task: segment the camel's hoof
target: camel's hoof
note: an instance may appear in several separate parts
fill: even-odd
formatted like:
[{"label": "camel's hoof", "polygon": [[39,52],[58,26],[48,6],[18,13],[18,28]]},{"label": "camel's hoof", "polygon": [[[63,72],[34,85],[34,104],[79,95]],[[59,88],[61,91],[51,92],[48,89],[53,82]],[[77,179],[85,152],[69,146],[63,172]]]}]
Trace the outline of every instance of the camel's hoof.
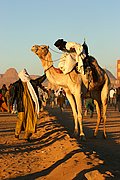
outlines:
[{"label": "camel's hoof", "polygon": [[103,138],[106,139],[107,138],[106,134],[103,134]]},{"label": "camel's hoof", "polygon": [[93,137],[96,138],[98,133],[99,132],[94,132],[94,133]]},{"label": "camel's hoof", "polygon": [[96,138],[98,136],[95,134],[93,134],[93,138]]},{"label": "camel's hoof", "polygon": [[75,133],[73,134],[74,136],[74,138],[78,139],[79,138],[79,134]]},{"label": "camel's hoof", "polygon": [[75,138],[75,137],[74,133],[70,135],[71,138]]},{"label": "camel's hoof", "polygon": [[73,135],[76,139],[77,138],[79,137],[79,133],[76,131],[74,131]]},{"label": "camel's hoof", "polygon": [[77,133],[73,133],[73,135],[72,133],[70,137],[73,138],[78,138],[78,134]]},{"label": "camel's hoof", "polygon": [[86,141],[85,135],[81,135],[80,138],[81,141]]}]

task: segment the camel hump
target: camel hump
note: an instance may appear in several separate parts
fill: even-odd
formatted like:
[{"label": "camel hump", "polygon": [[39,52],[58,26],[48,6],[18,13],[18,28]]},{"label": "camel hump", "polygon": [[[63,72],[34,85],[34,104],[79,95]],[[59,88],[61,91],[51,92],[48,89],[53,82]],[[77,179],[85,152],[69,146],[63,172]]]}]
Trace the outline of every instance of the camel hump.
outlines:
[{"label": "camel hump", "polygon": [[88,62],[91,67],[92,65],[96,67],[99,66],[97,61],[93,56],[89,56],[85,59],[85,63],[87,63]]},{"label": "camel hump", "polygon": [[102,69],[99,65],[97,61],[93,56],[89,56],[88,58],[88,62],[89,60],[91,67],[93,64],[94,68],[98,68],[99,67],[102,71]]},{"label": "camel hump", "polygon": [[86,71],[88,66],[89,66],[92,72],[93,82],[102,82],[103,81],[104,73],[103,69],[100,67],[97,61],[94,57],[90,56],[88,56],[85,61],[84,63],[85,71]]}]

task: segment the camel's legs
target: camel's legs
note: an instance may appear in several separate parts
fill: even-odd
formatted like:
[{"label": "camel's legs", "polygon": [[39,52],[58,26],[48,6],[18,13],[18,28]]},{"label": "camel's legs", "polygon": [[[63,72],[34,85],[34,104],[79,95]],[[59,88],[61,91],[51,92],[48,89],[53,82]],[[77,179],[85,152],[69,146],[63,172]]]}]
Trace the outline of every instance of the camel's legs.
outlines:
[{"label": "camel's legs", "polygon": [[104,84],[102,91],[101,92],[101,98],[103,109],[103,135],[105,139],[106,137],[106,126],[105,128],[106,124],[106,118],[107,104],[109,90],[108,81]]},{"label": "camel's legs", "polygon": [[69,90],[65,90],[66,94],[66,96],[68,99],[71,106],[74,118],[75,128],[74,133],[78,135],[78,125],[77,116],[76,105],[73,97],[70,91]]},{"label": "camel's legs", "polygon": [[105,139],[106,137],[106,116],[107,106],[107,102],[106,105],[103,101],[102,105],[103,103],[103,135]]},{"label": "camel's legs", "polygon": [[98,116],[97,120],[97,124],[95,129],[94,136],[95,136],[97,135],[100,122],[101,118],[101,104],[103,107],[102,117],[103,119],[103,135],[105,139],[106,137],[106,126],[105,128],[106,122],[106,116],[107,106],[107,102],[109,90],[108,81],[106,81],[101,91],[101,98],[98,100],[94,102],[96,106],[97,116]]},{"label": "camel's legs", "polygon": [[97,117],[97,122],[96,127],[94,133],[95,138],[97,135],[100,122],[101,118],[101,110],[100,103],[97,103],[99,102],[94,100],[94,104],[96,105]]},{"label": "camel's legs", "polygon": [[78,93],[74,96],[75,98],[77,107],[78,117],[78,121],[80,128],[80,137],[81,137],[85,136],[83,131],[82,118],[83,120],[82,113],[82,105],[81,96],[79,92],[76,92]]}]

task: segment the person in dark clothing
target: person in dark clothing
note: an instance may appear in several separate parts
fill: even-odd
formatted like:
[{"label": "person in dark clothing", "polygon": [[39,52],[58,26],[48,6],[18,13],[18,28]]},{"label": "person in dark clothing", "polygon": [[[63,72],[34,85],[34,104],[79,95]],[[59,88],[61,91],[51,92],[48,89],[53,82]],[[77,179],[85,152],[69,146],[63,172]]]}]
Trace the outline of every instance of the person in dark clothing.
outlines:
[{"label": "person in dark clothing", "polygon": [[66,48],[66,46],[67,42],[62,39],[58,39],[54,44],[58,49],[65,52],[69,52]]},{"label": "person in dark clothing", "polygon": [[16,99],[18,114],[18,120],[16,124],[15,133],[15,138],[18,138],[19,140],[19,136],[22,130],[26,131],[25,132],[24,138],[29,141],[32,134],[36,132],[37,118],[39,114],[39,107],[41,104],[40,100],[38,98],[38,86],[43,87],[41,84],[46,78],[46,74],[34,80],[32,80],[26,70],[27,69],[23,69],[18,75],[19,76],[19,80],[14,83],[13,84],[14,91],[13,100],[12,102],[14,103],[15,98]]},{"label": "person in dark clothing", "polygon": [[86,55],[87,58],[89,54],[88,50],[88,46],[85,41],[84,39],[84,43],[82,45]]},{"label": "person in dark clothing", "polygon": [[116,98],[118,110],[120,113],[120,87],[117,88]]},{"label": "person in dark clothing", "polygon": [[9,110],[8,109],[7,105],[5,101],[5,95],[7,91],[6,90],[4,95],[3,96],[3,91],[2,90],[4,89],[0,89],[0,111],[4,112]]},{"label": "person in dark clothing", "polygon": [[7,100],[5,96],[5,95],[7,91],[7,89],[6,84],[3,84],[1,91],[2,89],[2,93],[3,99],[7,106]]},{"label": "person in dark clothing", "polygon": [[90,95],[90,93],[87,93],[85,99],[85,107],[86,111],[85,109],[85,115],[87,115],[87,112],[90,112],[90,118],[94,117],[93,116],[94,110],[94,102]]},{"label": "person in dark clothing", "polygon": [[64,96],[62,91],[60,91],[60,93],[57,98],[57,103],[60,108],[61,112],[63,111],[63,107],[65,103],[65,96]]}]

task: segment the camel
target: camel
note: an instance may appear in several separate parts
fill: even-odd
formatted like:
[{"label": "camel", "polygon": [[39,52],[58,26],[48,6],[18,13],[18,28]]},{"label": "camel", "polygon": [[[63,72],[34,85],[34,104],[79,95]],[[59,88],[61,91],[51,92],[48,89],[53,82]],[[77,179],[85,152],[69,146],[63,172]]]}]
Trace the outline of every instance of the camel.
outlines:
[{"label": "camel", "polygon": [[[76,73],[76,70],[74,69],[69,73],[67,74],[59,73],[53,65],[52,55],[51,54],[49,50],[49,46],[45,45],[35,45],[31,47],[31,51],[35,53],[40,59],[45,72],[48,79],[51,83],[62,87],[65,91],[66,92],[66,96],[68,99],[70,103],[73,114],[75,127],[74,128],[74,135],[78,137],[78,134],[81,140],[86,140],[85,135],[83,131],[83,126],[82,122],[83,118],[82,111],[82,101],[81,97],[82,89],[84,89],[84,93],[86,93],[88,89],[88,84],[89,86],[89,91],[91,92],[91,96],[94,100],[96,106],[97,118],[97,123],[95,128],[94,135],[96,138],[98,131],[99,125],[101,121],[102,118],[103,120],[103,137],[106,138],[106,127],[105,129],[106,120],[107,102],[109,91],[110,85],[110,81],[108,76],[105,71],[101,68],[99,68],[100,74],[101,74],[100,79],[99,81],[95,83],[91,80],[91,82],[89,82],[89,78],[85,78],[88,76]],[[103,106],[103,111],[101,114],[102,108]]]}]

